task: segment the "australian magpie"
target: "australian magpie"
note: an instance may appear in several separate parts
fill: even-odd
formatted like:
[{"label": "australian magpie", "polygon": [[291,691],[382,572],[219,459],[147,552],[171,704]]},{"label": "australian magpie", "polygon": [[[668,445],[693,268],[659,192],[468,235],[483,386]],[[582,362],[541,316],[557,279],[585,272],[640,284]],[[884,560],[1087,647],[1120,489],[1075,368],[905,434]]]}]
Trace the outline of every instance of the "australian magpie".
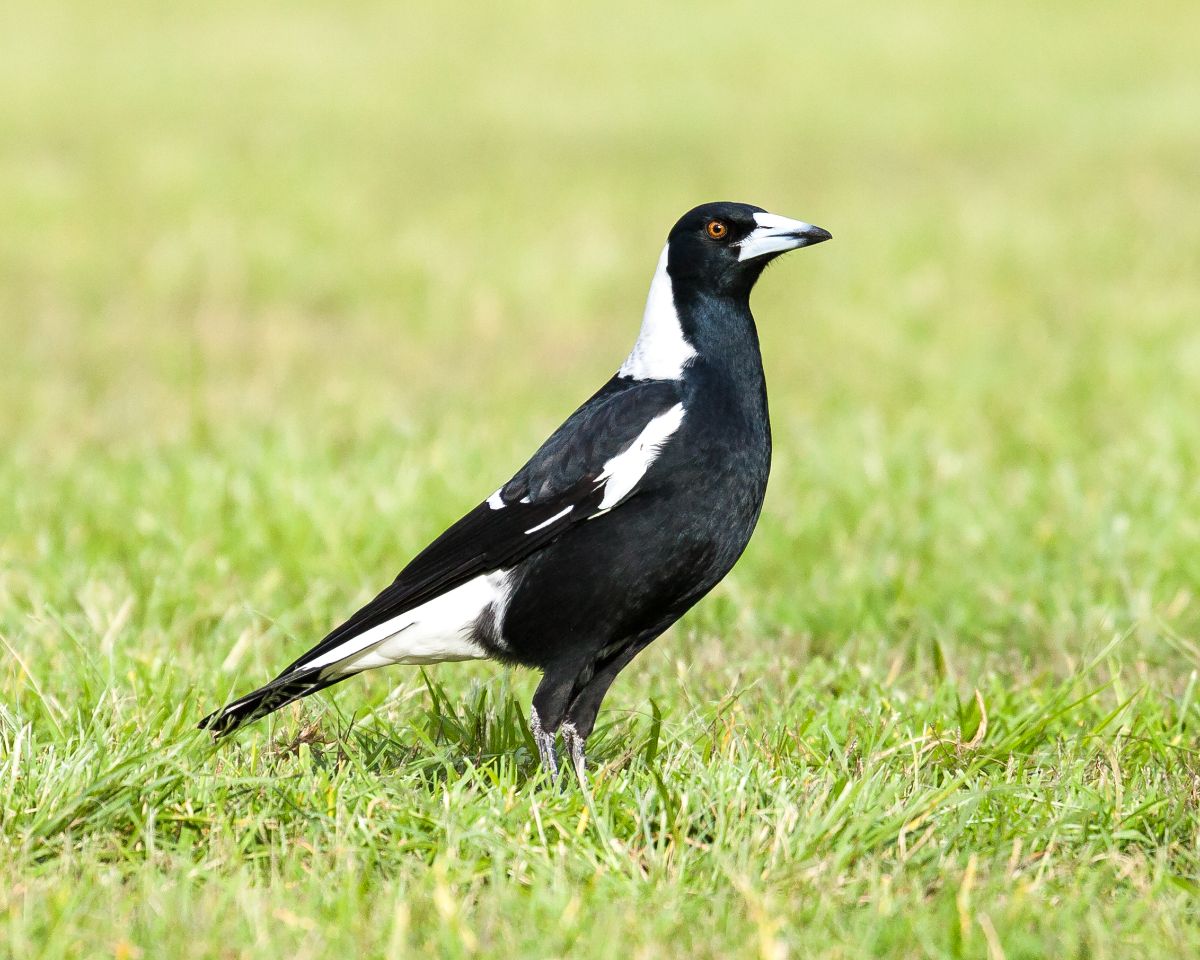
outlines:
[{"label": "australian magpie", "polygon": [[636,344],[615,375],[565,421],[512,478],[420,552],[379,595],[264,686],[205,718],[200,725],[220,735],[365,670],[388,665],[490,658],[538,669],[544,673],[533,697],[530,726],[543,764],[557,774],[556,732],[561,731],[575,771],[584,775],[584,747],[603,699],[620,670],[726,576],[747,545],[762,508],[772,453],[767,398],[756,327],[749,307],[749,293],[768,262],[784,252],[831,239],[830,232],[741,203],[719,202],[697,206],[675,224],[658,261]]}]

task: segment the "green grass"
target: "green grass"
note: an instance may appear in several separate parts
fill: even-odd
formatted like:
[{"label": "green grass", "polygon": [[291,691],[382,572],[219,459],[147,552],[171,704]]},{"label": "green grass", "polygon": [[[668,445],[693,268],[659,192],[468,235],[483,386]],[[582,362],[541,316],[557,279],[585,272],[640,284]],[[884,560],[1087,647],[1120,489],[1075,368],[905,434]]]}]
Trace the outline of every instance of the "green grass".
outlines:
[{"label": "green grass", "polygon": [[[20,957],[324,958],[329,956],[1070,957],[1186,956],[1200,949],[1200,326],[1195,3],[832,6],[788,3],[442,5],[217,3],[28,4],[0,14],[0,504],[0,953]],[[756,293],[778,452],[757,538],[729,580],[620,678],[600,717],[591,791],[549,789],[537,773],[523,714],[536,677],[474,664],[364,676],[215,747],[192,727],[204,712],[274,674],[512,469],[625,355],[666,228],[696,201],[740,198],[829,227],[836,240],[773,267]]]}]

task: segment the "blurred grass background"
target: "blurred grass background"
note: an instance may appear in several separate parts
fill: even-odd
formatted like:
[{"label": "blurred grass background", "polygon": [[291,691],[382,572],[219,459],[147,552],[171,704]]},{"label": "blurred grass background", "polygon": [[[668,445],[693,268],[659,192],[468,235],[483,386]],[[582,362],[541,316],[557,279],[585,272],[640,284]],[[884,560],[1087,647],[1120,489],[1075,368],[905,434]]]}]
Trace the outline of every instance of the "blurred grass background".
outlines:
[{"label": "blurred grass background", "polygon": [[[317,956],[334,949],[589,955],[605,946],[638,955],[1042,956],[1049,950],[1122,956],[1110,932],[1157,949],[1196,945],[1196,670],[1200,579],[1200,288],[1198,7],[1178,2],[837,7],[788,3],[631,5],[157,4],[129,0],[102,6],[60,2],[0,10],[0,497],[8,506],[0,532],[0,769],[4,770],[0,934],[17,955]],[[663,236],[682,211],[706,199],[741,199],[830,228],[836,241],[772,267],[755,294],[778,450],[766,512],[749,552],[726,584],[640,660],[609,697],[595,798],[548,795],[531,784],[518,715],[534,679],[476,665],[438,669],[433,700],[416,672],[357,680],[215,753],[185,731],[203,711],[274,673],[510,471],[627,353]],[[990,754],[955,779],[923,781],[916,758],[953,728],[960,754],[980,720],[972,690],[992,704]],[[332,737],[369,706],[374,741],[275,750],[311,720]],[[907,828],[942,818],[960,830],[907,854]],[[1100,692],[1061,718],[1048,707],[1077,686]]]}]

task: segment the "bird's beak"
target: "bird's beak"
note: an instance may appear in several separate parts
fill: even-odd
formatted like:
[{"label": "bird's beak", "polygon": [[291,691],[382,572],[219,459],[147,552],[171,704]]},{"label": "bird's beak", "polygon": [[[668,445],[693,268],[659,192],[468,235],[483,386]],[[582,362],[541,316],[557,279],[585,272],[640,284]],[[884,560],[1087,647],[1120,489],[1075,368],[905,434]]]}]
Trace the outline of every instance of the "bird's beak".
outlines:
[{"label": "bird's beak", "polygon": [[833,237],[828,231],[808,223],[764,212],[753,214],[758,226],[739,242],[739,261],[745,261],[765,255],[783,252],[823,242]]}]

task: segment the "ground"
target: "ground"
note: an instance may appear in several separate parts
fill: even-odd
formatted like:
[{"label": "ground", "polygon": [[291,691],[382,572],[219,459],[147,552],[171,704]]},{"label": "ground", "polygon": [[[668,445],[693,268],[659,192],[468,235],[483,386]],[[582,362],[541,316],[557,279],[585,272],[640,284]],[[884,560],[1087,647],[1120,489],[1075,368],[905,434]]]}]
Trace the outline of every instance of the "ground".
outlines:
[{"label": "ground", "polygon": [[[87,3],[14,6],[0,16],[0,444],[0,942],[13,957],[323,958],[332,956],[1065,957],[1181,956],[1200,950],[1200,693],[1200,528],[1199,73],[1200,6],[1181,2],[835,5],[783,3],[531,4]],[[665,232],[684,209],[707,199],[745,200],[828,227],[836,239],[769,269],[753,299],[766,359],[777,450],[768,502],[755,541],[729,579],[620,678],[600,717],[590,789],[549,789],[537,771],[524,713],[536,676],[478,663],[376,673],[314,698],[215,747],[193,725],[208,710],[267,679],[383,584],[431,537],[497,486],[627,352]]]}]

